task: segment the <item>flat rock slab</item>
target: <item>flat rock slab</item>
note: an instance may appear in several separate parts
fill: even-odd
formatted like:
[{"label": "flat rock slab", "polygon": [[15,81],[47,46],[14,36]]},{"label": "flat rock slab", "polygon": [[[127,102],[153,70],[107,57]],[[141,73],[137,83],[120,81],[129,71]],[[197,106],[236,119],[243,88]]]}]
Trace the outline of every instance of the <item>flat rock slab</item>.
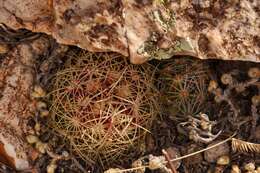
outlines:
[{"label": "flat rock slab", "polygon": [[117,52],[130,57],[131,62],[138,64],[154,58],[159,59],[164,59],[169,58],[174,55],[189,55],[203,59],[243,60],[247,61],[260,62],[260,0],[236,0],[226,1],[218,0],[214,1],[208,0],[184,0],[180,1],[162,0],[39,0],[35,1],[27,0],[0,0],[0,22],[15,29],[24,28],[37,32],[43,32],[52,35],[59,43],[77,46],[87,50],[96,52],[111,51]]}]

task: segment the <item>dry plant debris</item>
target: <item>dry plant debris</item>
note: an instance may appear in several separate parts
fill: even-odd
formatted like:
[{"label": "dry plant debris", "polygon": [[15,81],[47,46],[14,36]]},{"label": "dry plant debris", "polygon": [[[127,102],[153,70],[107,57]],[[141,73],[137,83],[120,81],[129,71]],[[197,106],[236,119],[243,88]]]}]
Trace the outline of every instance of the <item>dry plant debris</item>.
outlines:
[{"label": "dry plant debris", "polygon": [[[171,169],[167,168],[166,164],[167,165],[170,162],[177,162],[183,159],[188,158],[197,154],[214,149],[216,147],[218,147],[224,144],[232,139],[236,134],[235,132],[233,135],[232,135],[228,138],[215,144],[203,149],[189,154],[168,160],[165,156],[166,155],[158,156],[150,155],[139,158],[137,161],[135,161],[131,168],[126,169],[112,168],[111,168],[104,172],[107,173],[124,173],[129,172],[131,173],[136,171],[139,173],[138,170],[141,173],[145,172],[146,168],[151,169],[149,170],[154,170],[161,169],[159,170],[169,173],[175,172]],[[178,168],[177,166],[176,170]]]},{"label": "dry plant debris", "polygon": [[131,65],[125,58],[116,54],[95,54],[87,52],[83,52],[79,55],[70,57],[66,62],[63,69],[59,70],[52,81],[52,90],[50,93],[52,105],[51,107],[52,125],[56,131],[68,139],[74,151],[87,161],[93,163],[99,159],[105,164],[108,160],[111,163],[126,154],[129,148],[133,147],[137,148],[142,143],[146,133],[148,133],[152,122],[158,111],[156,100],[158,95],[157,91],[153,86],[153,70],[151,66],[147,64],[142,66]]},{"label": "dry plant debris", "polygon": [[193,117],[191,116],[188,117],[188,121],[186,122],[179,123],[177,126],[178,132],[185,135],[189,136],[189,140],[190,139],[196,142],[207,143],[209,143],[216,139],[221,133],[223,131],[221,130],[216,134],[212,134],[212,129],[216,122],[212,121],[210,121],[208,115],[201,113],[200,114]]}]

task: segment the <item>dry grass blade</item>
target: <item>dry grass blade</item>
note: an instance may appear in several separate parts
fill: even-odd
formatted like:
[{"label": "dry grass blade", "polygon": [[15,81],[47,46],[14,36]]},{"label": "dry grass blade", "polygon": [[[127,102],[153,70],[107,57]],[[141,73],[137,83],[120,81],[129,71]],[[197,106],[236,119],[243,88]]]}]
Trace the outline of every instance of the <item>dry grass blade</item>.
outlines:
[{"label": "dry grass blade", "polygon": [[259,144],[248,142],[234,138],[232,138],[232,150],[234,151],[243,152],[247,152],[245,153],[251,152],[260,153],[260,144]]}]

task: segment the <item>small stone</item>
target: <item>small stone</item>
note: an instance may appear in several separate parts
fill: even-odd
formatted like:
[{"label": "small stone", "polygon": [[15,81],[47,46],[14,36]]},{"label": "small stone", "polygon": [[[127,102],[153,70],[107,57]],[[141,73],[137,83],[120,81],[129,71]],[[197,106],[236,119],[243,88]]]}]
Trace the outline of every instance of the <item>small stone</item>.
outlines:
[{"label": "small stone", "polygon": [[165,167],[165,163],[166,161],[164,156],[156,156],[150,155],[149,158],[149,163],[148,168],[151,170],[159,169]]},{"label": "small stone", "polygon": [[227,165],[230,163],[230,159],[229,156],[225,155],[220,157],[219,157],[217,161],[217,164],[220,165]]},{"label": "small stone", "polygon": [[29,144],[33,144],[39,141],[39,138],[37,136],[33,135],[29,135],[25,137],[27,138],[26,139]]},{"label": "small stone", "polygon": [[214,80],[212,80],[209,82],[208,91],[211,92],[216,89],[217,89],[218,85],[218,83]]},{"label": "small stone", "polygon": [[[222,144],[211,149],[204,152],[204,156],[206,161],[212,163],[218,162],[217,161],[217,159],[222,156],[227,155],[229,155],[229,150],[230,152],[229,145],[227,143],[223,143],[225,144]],[[218,140],[213,142],[209,145],[206,147],[209,147],[216,144],[217,143],[222,142]]]},{"label": "small stone", "polygon": [[38,101],[36,105],[36,108],[39,110],[46,109],[47,108],[47,104],[46,103],[42,101]]},{"label": "small stone", "polygon": [[111,168],[107,170],[103,173],[120,173],[122,170],[118,168]]},{"label": "small stone", "polygon": [[42,117],[45,117],[49,115],[49,111],[47,110],[42,110],[40,113],[41,118]]},{"label": "small stone", "polygon": [[254,163],[250,162],[251,163],[246,163],[248,164],[244,165],[244,169],[248,171],[254,171],[255,169],[256,168]]},{"label": "small stone", "polygon": [[232,164],[231,173],[241,173],[241,171],[238,165],[233,165]]},{"label": "small stone", "polygon": [[45,153],[47,148],[47,144],[45,143],[40,142],[42,141],[38,141],[36,144],[35,148],[41,153],[44,154]]},{"label": "small stone", "polygon": [[[132,168],[141,167],[142,165],[142,160],[140,159],[137,160],[132,163]],[[137,170],[136,169],[136,173],[145,173],[145,168],[142,168]]]},{"label": "small stone", "polygon": [[258,166],[256,170],[258,172],[256,173],[260,173],[260,166]]},{"label": "small stone", "polygon": [[36,132],[39,132],[41,130],[41,126],[40,123],[36,123],[34,128]]},{"label": "small stone", "polygon": [[248,76],[251,78],[260,78],[260,69],[256,67],[252,67],[254,68],[250,68],[248,72]]},{"label": "small stone", "polygon": [[57,169],[57,165],[53,163],[51,163],[51,164],[47,166],[47,173],[55,173],[56,167]]},{"label": "small stone", "polygon": [[226,85],[228,85],[232,83],[233,82],[233,78],[232,78],[231,74],[225,73],[227,74],[223,74],[221,77],[221,82]]},{"label": "small stone", "polygon": [[67,151],[63,151],[62,154],[62,156],[68,158],[69,157],[69,153]]},{"label": "small stone", "polygon": [[34,90],[31,95],[32,95],[33,98],[41,98],[46,96],[46,93],[41,86],[37,85],[35,87],[34,85]]}]

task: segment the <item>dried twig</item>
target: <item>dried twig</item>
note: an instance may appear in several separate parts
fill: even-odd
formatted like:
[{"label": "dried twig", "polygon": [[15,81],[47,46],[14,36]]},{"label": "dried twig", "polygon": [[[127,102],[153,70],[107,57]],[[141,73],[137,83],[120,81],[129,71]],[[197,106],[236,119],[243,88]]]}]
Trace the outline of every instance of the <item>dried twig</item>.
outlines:
[{"label": "dried twig", "polygon": [[166,150],[163,149],[162,152],[164,155],[167,161],[172,172],[173,173],[177,173],[177,172],[174,165],[173,166],[173,162],[170,161],[171,159],[169,155]]},{"label": "dried twig", "polygon": [[[183,134],[185,135],[189,135],[189,138],[195,142],[208,143],[216,139],[222,132],[221,129],[216,135],[212,134],[212,127],[217,123],[214,121],[210,121],[208,115],[200,113],[197,117],[199,118],[189,116],[189,120],[187,122],[183,122],[178,124],[177,127],[178,132]],[[186,132],[187,130],[188,132],[188,133]]]}]

